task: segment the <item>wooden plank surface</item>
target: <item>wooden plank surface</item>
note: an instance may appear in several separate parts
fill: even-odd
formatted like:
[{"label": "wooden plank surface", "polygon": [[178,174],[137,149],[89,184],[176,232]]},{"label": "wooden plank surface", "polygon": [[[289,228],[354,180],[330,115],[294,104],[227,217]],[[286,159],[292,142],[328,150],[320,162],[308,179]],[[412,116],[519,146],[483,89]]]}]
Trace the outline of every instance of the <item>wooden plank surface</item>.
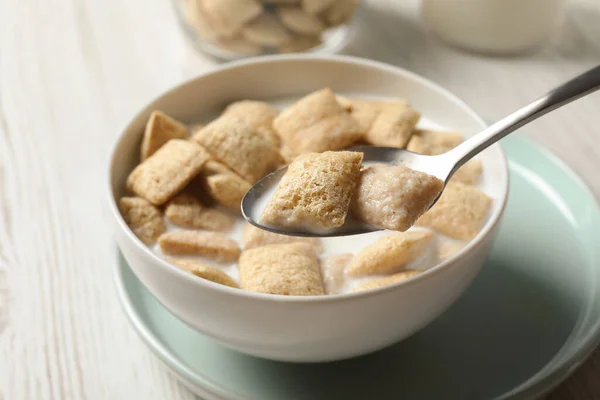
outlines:
[{"label": "wooden plank surface", "polygon": [[[105,195],[107,152],[121,129],[140,107],[164,90],[215,65],[214,61],[195,53],[184,39],[168,0],[7,0],[0,2],[0,309],[0,399],[191,399],[195,397],[163,370],[126,322],[114,294],[112,280],[113,244]],[[499,118],[560,82],[600,62],[600,4],[594,0],[573,0],[568,4],[564,26],[543,50],[526,56],[511,58],[486,58],[448,48],[428,35],[419,23],[417,1],[366,0],[357,36],[347,53],[379,60],[411,69],[449,88],[489,119]],[[596,179],[600,149],[597,117],[600,103],[597,97],[583,100],[527,127],[526,134],[554,151],[589,182],[596,194],[600,194],[600,180]],[[572,377],[553,392],[551,399],[587,399],[600,397],[600,352],[596,352]]]}]

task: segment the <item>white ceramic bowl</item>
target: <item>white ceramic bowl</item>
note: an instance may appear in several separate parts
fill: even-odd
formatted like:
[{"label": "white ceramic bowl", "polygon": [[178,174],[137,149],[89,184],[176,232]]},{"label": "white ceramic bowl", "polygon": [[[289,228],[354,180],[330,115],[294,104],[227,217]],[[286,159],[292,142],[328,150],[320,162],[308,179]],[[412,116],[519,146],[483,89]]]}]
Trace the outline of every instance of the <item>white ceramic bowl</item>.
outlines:
[{"label": "white ceramic bowl", "polygon": [[489,219],[479,235],[456,256],[408,281],[372,291],[331,296],[303,297],[259,294],[231,288],[200,279],[182,271],[159,258],[132,233],[120,215],[116,202],[124,193],[124,182],[137,161],[139,145],[145,123],[152,110],[159,109],[182,121],[193,121],[203,114],[213,114],[230,102],[241,99],[279,100],[298,97],[326,86],[341,94],[405,98],[428,118],[448,129],[454,129],[468,136],[484,129],[484,121],[464,103],[442,88],[414,74],[395,67],[357,58],[292,55],[258,58],[226,65],[176,87],[153,102],[136,116],[123,132],[114,148],[109,168],[109,202],[115,222],[115,236],[124,256],[140,280],[167,309],[197,330],[214,338],[226,346],[249,354],[276,360],[304,362],[321,362],[353,357],[377,350],[399,341],[427,325],[455,301],[477,274],[487,256],[506,202],[508,187],[507,163],[500,146],[494,145],[480,156],[484,164],[483,189],[495,199]]}]

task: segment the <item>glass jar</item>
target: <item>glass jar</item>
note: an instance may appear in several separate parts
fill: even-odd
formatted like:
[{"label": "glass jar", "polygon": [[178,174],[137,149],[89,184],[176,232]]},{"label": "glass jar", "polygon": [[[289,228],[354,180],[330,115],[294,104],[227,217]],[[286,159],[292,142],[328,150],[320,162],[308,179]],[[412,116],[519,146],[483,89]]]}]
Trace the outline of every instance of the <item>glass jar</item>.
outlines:
[{"label": "glass jar", "polygon": [[360,0],[173,0],[184,29],[197,49],[222,60],[232,60],[255,55],[301,52],[335,53],[341,50],[347,43],[351,34],[352,21]]}]

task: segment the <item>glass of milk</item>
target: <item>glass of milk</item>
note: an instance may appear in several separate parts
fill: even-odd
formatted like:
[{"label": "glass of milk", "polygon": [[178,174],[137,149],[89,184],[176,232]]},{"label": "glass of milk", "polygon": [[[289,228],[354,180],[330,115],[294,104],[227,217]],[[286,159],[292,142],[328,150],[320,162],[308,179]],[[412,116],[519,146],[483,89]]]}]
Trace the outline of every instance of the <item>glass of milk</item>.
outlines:
[{"label": "glass of milk", "polygon": [[548,38],[558,23],[564,0],[422,0],[422,16],[427,27],[445,41],[451,44],[470,50],[479,52],[501,54],[517,53],[533,49],[542,43]]}]

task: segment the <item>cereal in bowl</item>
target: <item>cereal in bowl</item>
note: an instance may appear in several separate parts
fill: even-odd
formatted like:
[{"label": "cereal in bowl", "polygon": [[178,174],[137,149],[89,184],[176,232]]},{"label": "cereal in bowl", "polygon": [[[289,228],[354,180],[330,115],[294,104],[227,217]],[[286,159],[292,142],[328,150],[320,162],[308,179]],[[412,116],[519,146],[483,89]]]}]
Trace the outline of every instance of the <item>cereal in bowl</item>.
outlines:
[{"label": "cereal in bowl", "polygon": [[305,296],[310,295],[324,295],[324,290],[317,257],[291,244],[281,244],[260,247],[244,251],[240,257],[239,266],[240,280],[242,289],[262,293]]},{"label": "cereal in bowl", "polygon": [[[159,256],[198,279],[253,292],[290,296],[313,296],[345,294],[372,290],[414,278],[424,271],[457,255],[479,232],[487,219],[493,200],[480,189],[481,161],[473,160],[458,170],[436,204],[429,208],[444,186],[439,179],[403,166],[363,163],[363,152],[351,150],[356,145],[379,145],[401,147],[423,154],[434,155],[450,151],[464,141],[461,134],[448,131],[424,129],[420,126],[420,113],[400,99],[385,100],[359,99],[343,96],[326,88],[309,94],[284,109],[264,101],[241,99],[228,105],[212,120],[178,121],[160,111],[151,113],[141,137],[139,151],[141,161],[128,176],[125,195],[119,200],[119,208],[125,222],[136,236]],[[306,238],[272,233],[246,223],[240,216],[242,198],[254,183],[287,163],[287,170],[261,212],[261,223],[294,229],[324,231],[341,226],[348,220],[390,230],[366,235],[350,244],[342,238]],[[249,0],[237,19],[212,21],[228,29],[245,19],[243,13],[252,11],[253,2]],[[290,25],[302,20],[293,13],[304,17],[309,11],[304,8],[300,12],[280,11]],[[215,15],[230,2],[211,5]],[[292,0],[294,7],[306,7],[301,0]],[[348,0],[334,0],[331,4],[353,3]]]},{"label": "cereal in bowl", "polygon": [[239,288],[238,283],[220,269],[194,260],[186,259],[177,259],[171,258],[166,261],[188,272],[201,278],[217,283],[235,288]]},{"label": "cereal in bowl", "polygon": [[421,116],[419,113],[407,105],[384,106],[374,120],[370,127],[366,132],[365,137],[366,141],[371,144],[377,146],[384,146],[404,148],[412,135]]},{"label": "cereal in bowl", "polygon": [[162,234],[158,239],[162,252],[171,255],[192,255],[201,256],[220,263],[224,263],[236,261],[239,257],[240,253],[239,245],[233,240],[221,233],[213,232],[202,232],[191,230],[181,230]]},{"label": "cereal in bowl", "polygon": [[225,114],[209,124],[194,135],[193,139],[207,150],[213,157],[227,166],[247,181],[253,184],[282,164],[283,160],[276,146],[259,132],[256,125],[243,118],[232,115]]},{"label": "cereal in bowl", "polygon": [[391,285],[400,282],[407,280],[420,274],[422,271],[414,270],[406,270],[388,276],[380,277],[372,279],[362,282],[358,284],[353,288],[353,292],[359,292],[374,289]]},{"label": "cereal in bowl", "polygon": [[412,231],[408,232],[396,233],[379,239],[373,243],[367,246],[356,255],[348,266],[346,273],[351,276],[356,277],[371,275],[379,275],[393,273],[405,268],[407,264],[414,260],[425,252],[426,248],[431,245],[434,236],[433,232],[427,231]]},{"label": "cereal in bowl", "polygon": [[417,221],[417,225],[428,226],[454,239],[468,241],[473,239],[479,232],[486,218],[490,208],[492,200],[484,193],[477,188],[457,182],[450,182],[445,189],[437,203]]},{"label": "cereal in bowl", "polygon": [[187,139],[189,136],[189,130],[185,125],[163,113],[159,111],[154,111],[151,115],[148,121],[145,129],[141,147],[141,155],[140,157],[142,161],[146,159],[157,151],[161,147],[171,139]]},{"label": "cereal in bowl", "polygon": [[168,202],[165,208],[165,215],[168,220],[173,223],[186,228],[195,229],[203,229],[215,231],[222,231],[226,232],[232,229],[234,222],[234,218],[230,215],[218,209],[203,205],[200,200],[190,193],[183,192],[177,195]]},{"label": "cereal in bowl", "polygon": [[177,194],[181,190],[199,173],[203,165],[210,157],[206,150],[193,142],[179,139],[171,139],[155,153],[140,164],[132,171],[127,180],[127,189],[155,205],[161,205]]},{"label": "cereal in bowl", "polygon": [[278,115],[273,122],[273,126],[283,142],[290,147],[298,154],[308,152],[321,152],[346,148],[359,140],[363,137],[363,132],[360,126],[337,101],[335,94],[330,89],[326,88],[310,94],[304,97]]},{"label": "cereal in bowl", "polygon": [[124,197],[120,199],[119,207],[125,221],[139,239],[147,245],[154,244],[160,235],[166,231],[166,227],[160,211],[156,206],[144,199],[139,197]]},{"label": "cereal in bowl", "polygon": [[224,165],[214,160],[209,160],[205,165],[201,171],[199,177],[193,182],[194,190],[203,192],[206,195],[229,210],[239,213],[242,198],[251,187],[250,183],[245,180]]}]

